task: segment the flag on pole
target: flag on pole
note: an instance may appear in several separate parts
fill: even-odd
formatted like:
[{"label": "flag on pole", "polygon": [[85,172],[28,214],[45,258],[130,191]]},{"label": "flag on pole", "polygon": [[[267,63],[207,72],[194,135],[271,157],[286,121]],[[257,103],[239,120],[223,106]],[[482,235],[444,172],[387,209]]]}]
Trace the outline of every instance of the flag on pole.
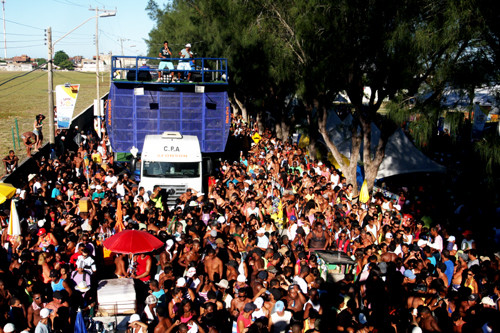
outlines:
[{"label": "flag on pole", "polygon": [[11,207],[10,212],[9,223],[7,232],[9,236],[14,237],[14,236],[18,236],[21,234],[21,230],[19,216],[16,208],[15,201],[16,200],[11,200]]}]

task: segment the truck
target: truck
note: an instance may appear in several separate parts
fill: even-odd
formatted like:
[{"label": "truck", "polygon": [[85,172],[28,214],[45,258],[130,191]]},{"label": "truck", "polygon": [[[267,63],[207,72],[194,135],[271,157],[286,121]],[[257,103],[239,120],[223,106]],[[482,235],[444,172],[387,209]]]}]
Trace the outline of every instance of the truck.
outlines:
[{"label": "truck", "polygon": [[144,187],[145,191],[151,193],[156,185],[160,186],[171,198],[175,198],[190,188],[198,192],[202,192],[202,179],[203,175],[202,164],[203,160],[198,137],[191,135],[183,135],[179,132],[167,131],[159,135],[146,135],[144,142],[141,158],[141,172],[140,187]]},{"label": "truck", "polygon": [[[169,198],[175,199],[189,187],[197,191],[202,191],[211,167],[210,158],[225,151],[231,124],[231,116],[228,92],[227,58],[193,58],[194,65],[190,71],[191,80],[179,82],[153,80],[154,75],[142,75],[143,70],[138,66],[146,61],[151,66],[146,74],[162,72],[155,64],[162,59],[147,57],[113,56],[112,61],[110,93],[102,115],[110,141],[113,152],[126,154],[134,152],[140,154],[140,184],[147,192],[152,191],[155,185],[159,185],[169,193]],[[173,74],[186,75],[186,70],[171,70]],[[183,59],[171,59],[174,63]]]}]

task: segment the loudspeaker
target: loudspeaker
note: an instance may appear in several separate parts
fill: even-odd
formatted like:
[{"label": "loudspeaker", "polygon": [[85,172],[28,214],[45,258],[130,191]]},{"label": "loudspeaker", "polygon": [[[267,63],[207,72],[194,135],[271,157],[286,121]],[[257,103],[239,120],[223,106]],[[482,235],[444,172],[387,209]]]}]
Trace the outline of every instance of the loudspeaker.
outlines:
[{"label": "loudspeaker", "polygon": [[[191,74],[191,80],[194,82],[202,82],[202,74],[199,72],[195,72]],[[205,73],[204,78],[204,82],[209,82],[211,81],[211,77],[210,73]]]},{"label": "loudspeaker", "polygon": [[[152,77],[149,71],[140,70],[138,73],[137,81],[151,81],[152,79]],[[130,81],[136,81],[135,74],[136,76],[136,71],[134,70],[129,70],[127,73],[127,80]]]}]

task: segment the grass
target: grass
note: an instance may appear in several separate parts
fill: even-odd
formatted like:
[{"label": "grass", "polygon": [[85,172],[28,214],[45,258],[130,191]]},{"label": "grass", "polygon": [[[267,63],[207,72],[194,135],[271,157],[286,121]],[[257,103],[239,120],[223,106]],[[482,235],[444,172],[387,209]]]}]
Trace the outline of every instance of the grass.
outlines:
[{"label": "grass", "polygon": [[[25,148],[21,140],[21,147],[18,147],[15,120],[18,120],[19,135],[27,131],[32,131],[35,115],[42,113],[47,117],[43,130],[44,142],[48,142],[48,75],[46,71],[37,70],[21,77],[16,78],[11,81],[0,86],[0,158],[5,157],[10,149],[14,149],[21,161],[26,158]],[[96,80],[95,73],[87,72],[55,71],[53,76],[54,80],[54,91],[56,85],[67,83],[80,84],[80,88],[74,112],[75,117],[90,105],[96,97]],[[101,73],[100,86],[100,96],[109,91],[110,81],[109,73]],[[10,79],[28,72],[8,72],[0,71],[0,84]],[[16,144],[15,150],[12,141],[12,128],[14,129]],[[5,169],[2,162],[0,172],[0,177],[4,175]]]}]

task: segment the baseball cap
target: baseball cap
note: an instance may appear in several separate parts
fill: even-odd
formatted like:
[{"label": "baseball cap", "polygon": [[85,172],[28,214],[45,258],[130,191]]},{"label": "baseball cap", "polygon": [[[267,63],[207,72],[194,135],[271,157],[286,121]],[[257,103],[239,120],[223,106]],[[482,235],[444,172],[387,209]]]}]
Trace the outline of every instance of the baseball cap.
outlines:
[{"label": "baseball cap", "polygon": [[218,230],[212,229],[210,233],[210,236],[215,237],[217,236],[217,231]]},{"label": "baseball cap", "polygon": [[257,298],[254,302],[255,305],[257,309],[261,309],[264,303],[264,299],[261,297],[257,297]]},{"label": "baseball cap", "polygon": [[282,301],[277,301],[275,305],[275,309],[278,313],[279,312],[283,311],[285,306],[284,307],[284,302]]},{"label": "baseball cap", "polygon": [[262,234],[265,233],[265,229],[261,227],[261,228],[258,229],[256,233],[258,234]]},{"label": "baseball cap", "polygon": [[4,326],[3,331],[3,332],[8,333],[13,332],[15,331],[15,327],[14,324],[10,323],[8,323]]},{"label": "baseball cap", "polygon": [[147,305],[156,304],[158,301],[155,295],[150,295],[146,298],[145,302]]},{"label": "baseball cap", "polygon": [[225,279],[220,280],[217,284],[215,285],[219,287],[220,288],[227,289],[229,285],[228,281]]},{"label": "baseball cap", "polygon": [[392,233],[389,232],[385,234],[385,238],[392,239],[393,237]]},{"label": "baseball cap", "polygon": [[244,312],[248,313],[249,312],[256,310],[257,306],[256,308],[256,305],[252,302],[245,304],[244,308]]},{"label": "baseball cap", "polygon": [[51,312],[51,310],[46,308],[43,308],[40,312],[40,316],[42,319],[47,318],[48,318]]},{"label": "baseball cap", "polygon": [[177,280],[176,285],[178,287],[183,287],[186,283],[186,282],[185,278],[181,277]]},{"label": "baseball cap", "polygon": [[237,282],[243,283],[246,282],[246,278],[243,274],[239,274],[241,275],[238,275],[237,280]]},{"label": "baseball cap", "polygon": [[45,228],[40,228],[37,233],[38,236],[41,236],[47,233]]},{"label": "baseball cap", "polygon": [[192,278],[196,273],[196,268],[194,267],[190,267],[187,272],[186,275],[187,277]]},{"label": "baseball cap", "polygon": [[487,296],[488,297],[483,297],[480,303],[481,304],[494,307],[495,306],[496,306],[495,302],[491,297]]},{"label": "baseball cap", "polygon": [[456,241],[456,240],[455,236],[449,236],[447,240],[448,242],[452,242]]},{"label": "baseball cap", "polygon": [[189,44],[188,42],[185,46],[186,48],[190,48],[191,46],[190,42]]},{"label": "baseball cap", "polygon": [[269,272],[275,274],[279,273],[278,272],[277,268],[274,266],[269,266],[267,270]]},{"label": "baseball cap", "polygon": [[129,320],[129,323],[136,322],[136,321],[140,321],[140,315],[138,314],[135,314],[131,315],[131,316]]},{"label": "baseball cap", "polygon": [[412,270],[409,269],[405,270],[404,275],[404,276],[410,279],[411,280],[415,279],[416,277],[416,276],[413,272]]}]

